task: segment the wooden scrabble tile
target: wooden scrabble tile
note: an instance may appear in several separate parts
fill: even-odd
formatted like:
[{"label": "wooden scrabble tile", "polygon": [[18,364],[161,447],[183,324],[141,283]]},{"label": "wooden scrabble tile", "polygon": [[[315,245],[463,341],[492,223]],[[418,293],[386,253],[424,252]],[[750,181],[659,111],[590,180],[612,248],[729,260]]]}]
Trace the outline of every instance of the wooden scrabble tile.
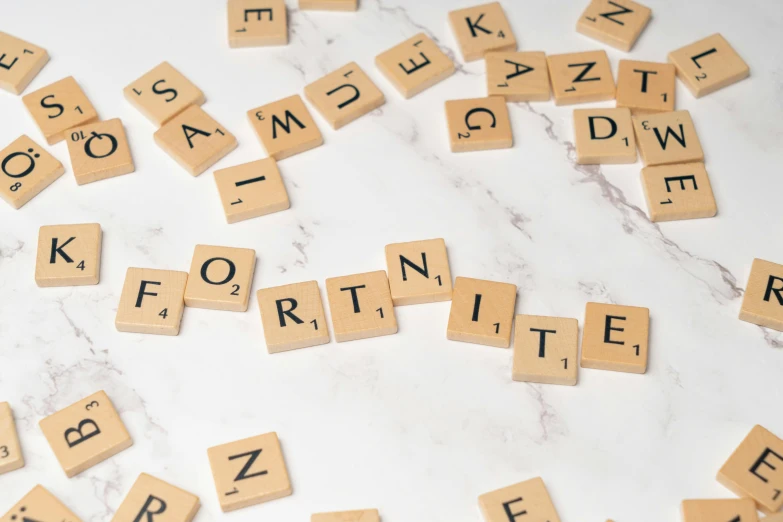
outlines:
[{"label": "wooden scrabble tile", "polygon": [[517,49],[517,42],[501,4],[498,1],[481,5],[449,12],[449,21],[453,32],[458,43],[464,60],[468,62],[480,59],[489,51],[512,51]]},{"label": "wooden scrabble tile", "polygon": [[113,517],[111,522],[139,522],[143,520],[150,522],[154,520],[160,522],[190,522],[200,507],[199,497],[145,473],[141,473]]},{"label": "wooden scrabble tile", "polygon": [[43,419],[38,423],[41,429],[65,473],[70,478],[132,446],[133,442],[111,401],[104,391],[99,391]]},{"label": "wooden scrabble tile", "polygon": [[703,163],[688,163],[684,164],[653,166],[642,169],[641,177],[650,217],[654,222],[713,217],[718,211],[707,172]]},{"label": "wooden scrabble tile", "polygon": [[177,115],[155,132],[154,137],[156,143],[193,176],[198,176],[237,147],[237,142],[235,137],[198,106],[192,105]]},{"label": "wooden scrabble tile", "polygon": [[485,522],[509,522],[509,520],[517,520],[525,514],[525,520],[535,521],[560,522],[559,518],[542,478],[535,478],[484,494],[479,497],[479,505]]},{"label": "wooden scrabble tile", "polygon": [[648,352],[649,313],[647,308],[597,303],[587,303],[586,307],[582,340],[581,367],[631,373],[645,373],[647,368]]},{"label": "wooden scrabble tile", "polygon": [[616,107],[628,107],[633,114],[640,114],[673,111],[675,106],[675,70],[673,65],[661,63],[625,60],[620,60],[618,70],[616,100]]},{"label": "wooden scrabble tile", "polygon": [[276,433],[273,432],[209,448],[207,452],[222,511],[227,512],[291,495],[292,489],[279,441]]},{"label": "wooden scrabble tile", "polygon": [[315,10],[338,11],[358,11],[358,0],[299,0],[299,8],[302,10]]},{"label": "wooden scrabble tile", "polygon": [[342,342],[393,334],[397,333],[398,328],[386,273],[382,271],[372,272],[326,279],[327,296],[330,308],[333,331],[337,342]]},{"label": "wooden scrabble tile", "polygon": [[268,352],[272,354],[329,343],[330,339],[319,288],[316,280],[257,290],[257,296]]},{"label": "wooden scrabble tile", "polygon": [[265,159],[239,165],[215,171],[214,175],[226,219],[229,224],[280,211],[290,208],[290,203],[286,189],[274,158]]},{"label": "wooden scrabble tile", "polygon": [[511,148],[513,144],[513,136],[505,99],[499,96],[483,98],[446,101],[445,105],[450,143],[452,152],[463,152]]},{"label": "wooden scrabble tile", "polygon": [[122,175],[134,172],[135,168],[126,134],[120,118],[98,122],[72,129],[68,137],[67,143],[73,170],[77,184],[81,185]]},{"label": "wooden scrabble tile", "polygon": [[452,283],[445,241],[441,238],[437,239],[390,244],[385,247],[386,260],[391,294],[394,306],[398,306],[445,301],[450,300],[452,295]]},{"label": "wooden scrabble tile", "polygon": [[24,467],[24,461],[11,407],[8,402],[0,402],[0,475]]},{"label": "wooden scrabble tile", "polygon": [[134,268],[128,268],[115,321],[117,331],[166,335],[178,335],[184,308],[184,295],[188,274],[180,271]]},{"label": "wooden scrabble tile", "polygon": [[651,10],[647,7],[630,0],[591,0],[577,23],[576,30],[580,33],[618,49],[627,52],[631,50],[641,33],[649,22],[651,15]]},{"label": "wooden scrabble tile", "polygon": [[84,125],[98,120],[98,114],[76,81],[73,77],[68,77],[59,81],[26,95],[21,99],[46,139],[48,144],[52,145],[64,140],[72,128]]},{"label": "wooden scrabble tile", "polygon": [[667,60],[675,65],[677,75],[695,97],[699,98],[747,78],[750,74],[750,68],[724,38],[721,34],[717,33],[704,39],[669,53]]},{"label": "wooden scrabble tile", "polygon": [[256,260],[255,250],[251,249],[201,245],[196,245],[184,294],[185,305],[190,307],[243,312],[247,310]]},{"label": "wooden scrabble tile", "polygon": [[615,98],[615,85],[606,51],[589,51],[577,53],[553,55],[547,55],[550,78],[556,106],[611,100]]},{"label": "wooden scrabble tile", "polygon": [[54,521],[61,522],[82,522],[79,518],[46,489],[40,485],[37,485],[28,493],[4,515],[0,518],[0,522],[33,522],[37,521],[48,522]]},{"label": "wooden scrabble tile", "polygon": [[783,522],[783,512],[777,512],[779,513],[772,514],[762,518],[761,521],[764,522]]},{"label": "wooden scrabble tile", "polygon": [[0,197],[17,210],[41,192],[64,173],[64,167],[60,162],[26,135],[22,135],[0,152],[0,169],[2,173],[0,185]]},{"label": "wooden scrabble tile", "polygon": [[517,315],[515,321],[514,350],[512,376],[513,380],[548,384],[575,385],[577,381],[578,366],[577,362],[578,352],[578,321],[574,319],[525,315]]},{"label": "wooden scrabble tile", "polygon": [[780,331],[783,331],[783,265],[781,265],[760,259],[754,259],[743,299],[739,318],[744,321]]},{"label": "wooden scrabble tile", "polygon": [[96,223],[89,224],[53,225],[40,227],[39,232],[35,272],[35,282],[40,287],[50,287],[95,285],[99,283],[100,273],[102,234],[100,225]]},{"label": "wooden scrabble tile", "polygon": [[447,330],[447,339],[504,348],[509,348],[516,298],[517,285],[462,277],[457,277],[455,281]]},{"label": "wooden scrabble tile", "polygon": [[573,111],[577,164],[624,164],[635,163],[637,159],[636,144],[630,110],[626,108],[607,108],[603,109],[578,109]]},{"label": "wooden scrabble tile", "polygon": [[50,59],[46,50],[23,40],[14,37],[4,32],[0,32],[0,88],[17,95],[22,93],[29,84],[37,75]]},{"label": "wooden scrabble tile", "polygon": [[375,60],[376,65],[381,72],[394,86],[404,98],[409,99],[451,76],[456,71],[453,62],[438,46],[433,40],[422,32],[377,56]]},{"label": "wooden scrabble tile", "polygon": [[205,101],[205,97],[202,91],[170,64],[164,61],[160,64],[125,88],[122,92],[128,101],[147,118],[159,127],[191,105],[202,105]]},{"label": "wooden scrabble tile", "polygon": [[339,512],[320,513],[314,514],[311,517],[311,522],[380,522],[380,517],[377,509],[368,509],[364,510],[360,510]]},{"label": "wooden scrabble tile", "polygon": [[268,155],[278,161],[323,145],[323,138],[310,113],[299,95],[295,95],[248,111],[247,115],[261,143]]},{"label": "wooden scrabble tile", "polygon": [[306,86],[304,91],[306,97],[329,123],[336,130],[383,105],[385,101],[385,96],[359,66],[354,61],[343,67]]},{"label": "wooden scrabble tile", "polygon": [[688,110],[663,113],[633,116],[633,122],[639,148],[645,166],[680,163],[697,162],[703,161],[704,157],[701,145],[692,120]]},{"label": "wooden scrabble tile", "polygon": [[550,82],[545,52],[490,52],[485,55],[488,96],[503,96],[508,102],[548,101],[550,97]]},{"label": "wooden scrabble tile", "polygon": [[288,45],[288,24],[286,7],[284,0],[228,0],[228,23],[229,45],[232,48]]},{"label": "wooden scrabble tile", "polygon": [[758,522],[758,517],[753,499],[745,498],[740,499],[719,499],[697,500],[683,500],[681,505],[682,517],[682,522],[713,522],[717,521],[754,522]]}]

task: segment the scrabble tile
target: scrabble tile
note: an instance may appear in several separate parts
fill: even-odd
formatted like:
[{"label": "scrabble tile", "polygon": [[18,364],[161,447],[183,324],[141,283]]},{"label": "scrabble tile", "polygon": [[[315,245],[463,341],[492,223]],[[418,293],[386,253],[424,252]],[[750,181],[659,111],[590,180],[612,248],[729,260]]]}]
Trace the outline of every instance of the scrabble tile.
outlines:
[{"label": "scrabble tile", "polygon": [[60,162],[26,135],[22,135],[0,152],[0,197],[17,210],[41,192],[58,178],[64,174],[64,167]]},{"label": "scrabble tile", "polygon": [[625,60],[620,60],[618,70],[616,98],[616,107],[628,107],[633,114],[641,114],[673,111],[675,106],[675,73],[674,66],[670,64]]},{"label": "scrabble tile", "polygon": [[783,522],[783,512],[777,512],[779,513],[772,514],[765,517],[760,520],[763,522]]},{"label": "scrabble tile", "polygon": [[336,130],[383,105],[385,101],[385,96],[359,66],[354,61],[343,67],[306,86],[305,95],[308,101],[313,104],[320,113],[331,125]]},{"label": "scrabble tile", "polygon": [[380,522],[380,517],[377,509],[368,509],[364,510],[360,510],[339,512],[320,513],[314,514],[311,517],[311,522]]},{"label": "scrabble tile", "polygon": [[257,290],[257,296],[268,352],[271,354],[329,343],[330,339],[319,288],[316,280]]},{"label": "scrabble tile", "polygon": [[684,110],[672,112],[633,116],[633,123],[638,144],[645,166],[680,163],[697,162],[703,161],[704,157],[701,145],[689,112]]},{"label": "scrabble tile", "polygon": [[460,277],[456,277],[447,329],[447,339],[504,348],[509,348],[516,298],[517,286],[510,284]]},{"label": "scrabble tile", "polygon": [[651,220],[655,222],[712,217],[717,214],[717,207],[707,172],[703,163],[688,163],[684,164],[653,166],[642,169],[642,183]]},{"label": "scrabble tile", "polygon": [[739,318],[744,321],[780,331],[783,331],[783,265],[781,265],[760,259],[754,259],[743,299]]},{"label": "scrabble tile", "polygon": [[184,272],[165,270],[134,268],[128,268],[115,321],[117,331],[166,335],[178,335],[184,308],[184,295],[188,274]]},{"label": "scrabble tile", "polygon": [[46,50],[23,40],[14,37],[6,33],[0,32],[0,88],[17,95],[22,93],[29,84],[37,75],[50,59]]},{"label": "scrabble tile", "polygon": [[508,102],[548,101],[550,97],[550,82],[545,52],[490,52],[485,55],[488,96],[503,96]]},{"label": "scrabble tile", "polygon": [[574,319],[525,315],[517,315],[515,321],[514,350],[512,376],[513,380],[518,381],[565,385],[575,385],[577,381],[578,366],[577,362],[578,350],[578,321]]},{"label": "scrabble tile", "polygon": [[451,149],[452,152],[465,152],[509,148],[513,147],[513,137],[505,98],[496,96],[484,98],[446,101],[445,105]]},{"label": "scrabble tile", "polygon": [[100,279],[100,273],[102,233],[100,225],[96,223],[88,224],[60,225],[41,226],[39,232],[35,271],[35,282],[40,287],[52,287],[94,285],[98,284]]},{"label": "scrabble tile", "polygon": [[59,81],[26,95],[21,99],[46,139],[48,144],[52,145],[64,140],[72,128],[84,125],[98,120],[97,112],[76,81],[73,77],[68,77]]},{"label": "scrabble tile", "polygon": [[235,137],[199,107],[194,105],[189,107],[161,127],[154,135],[155,142],[193,176],[198,176],[237,147],[237,142]]},{"label": "scrabble tile", "polygon": [[0,522],[34,522],[38,521],[45,522],[57,521],[58,522],[81,522],[81,520],[44,487],[37,485],[28,493],[4,515],[0,518]]},{"label": "scrabble tile", "polygon": [[126,449],[132,446],[133,442],[111,401],[104,391],[99,391],[41,420],[39,426],[68,478],[75,476]]},{"label": "scrabble tile", "polygon": [[386,246],[385,251],[390,290],[394,306],[398,306],[445,301],[450,300],[452,295],[452,283],[445,241],[441,239],[426,240],[392,244]]},{"label": "scrabble tile", "polygon": [[98,122],[72,129],[67,140],[72,167],[77,184],[81,185],[114,177],[134,172],[135,168],[126,134],[120,118]]},{"label": "scrabble tile", "polygon": [[556,106],[611,100],[615,98],[615,85],[607,55],[605,51],[589,51],[579,53],[552,55],[547,56],[550,78]]},{"label": "scrabble tile", "polygon": [[251,249],[218,246],[196,245],[184,294],[185,305],[190,307],[243,312],[247,310],[256,260],[255,250]]},{"label": "scrabble tile", "polygon": [[280,211],[290,208],[290,203],[286,189],[274,158],[265,159],[239,165],[215,171],[214,176],[225,215],[229,224]]},{"label": "scrabble tile", "polygon": [[358,11],[358,0],[299,0],[299,8],[302,10],[315,10],[338,11]]},{"label": "scrabble tile", "polygon": [[753,500],[748,498],[742,498],[740,499],[719,499],[697,500],[684,500],[681,505],[682,517],[683,522],[713,522],[717,521],[752,522],[757,522],[758,520],[756,509]]},{"label": "scrabble tile", "polygon": [[559,518],[542,478],[535,478],[484,494],[479,497],[479,505],[485,522],[509,522],[509,520],[517,520],[525,514],[524,520],[554,522],[560,522]]},{"label": "scrabble tile", "polygon": [[749,67],[724,38],[721,34],[717,33],[704,39],[669,53],[667,60],[675,65],[677,75],[695,97],[699,98],[747,78],[750,73]]},{"label": "scrabble tile", "polygon": [[276,433],[273,432],[209,448],[207,452],[222,512],[227,512],[291,495],[292,489],[279,441]]},{"label": "scrabble tile", "polygon": [[228,23],[229,45],[232,48],[288,45],[288,26],[286,6],[284,0],[228,0]]},{"label": "scrabble tile", "polygon": [[190,522],[200,507],[199,497],[145,473],[141,473],[112,518],[112,522],[139,522],[143,520],[150,522],[154,519],[158,522]]},{"label": "scrabble tile", "polygon": [[464,60],[468,62],[480,59],[489,51],[512,51],[517,49],[517,43],[503,8],[498,1],[481,5],[449,12],[449,21],[453,32],[458,43]]},{"label": "scrabble tile", "polygon": [[24,460],[15,425],[13,413],[9,403],[5,402],[0,402],[0,475],[24,467]]},{"label": "scrabble tile", "polygon": [[651,15],[651,10],[647,7],[630,0],[590,0],[589,4],[578,21],[576,29],[580,33],[618,49],[627,52],[631,50],[641,33],[649,22]]},{"label": "scrabble tile", "polygon": [[191,105],[202,105],[205,101],[205,97],[202,91],[170,64],[164,61],[160,64],[125,88],[123,92],[126,99],[149,120],[159,127]]},{"label": "scrabble tile", "polygon": [[400,93],[404,98],[408,99],[439,83],[454,74],[455,68],[452,61],[438,46],[433,40],[422,32],[377,56],[375,60],[376,66],[387,79]]},{"label": "scrabble tile", "polygon": [[645,308],[610,304],[587,303],[586,307],[582,339],[581,368],[588,368],[641,374],[646,373],[648,354],[649,310]]},{"label": "scrabble tile", "polygon": [[603,109],[576,109],[573,114],[574,122],[577,164],[624,164],[635,163],[637,159],[636,144],[630,109],[625,108],[607,108]]},{"label": "scrabble tile", "polygon": [[397,333],[398,328],[386,273],[382,271],[373,272],[326,279],[327,297],[329,302],[333,331],[337,342],[342,342],[393,334]]},{"label": "scrabble tile", "polygon": [[310,113],[299,95],[295,95],[251,110],[247,114],[252,126],[268,155],[278,161],[323,145],[323,138]]}]

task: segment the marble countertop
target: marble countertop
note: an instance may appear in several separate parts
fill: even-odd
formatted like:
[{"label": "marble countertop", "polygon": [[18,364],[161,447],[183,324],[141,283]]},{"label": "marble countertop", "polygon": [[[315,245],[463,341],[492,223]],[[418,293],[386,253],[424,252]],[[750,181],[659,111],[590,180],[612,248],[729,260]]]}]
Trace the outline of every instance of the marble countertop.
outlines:
[{"label": "marble countertop", "polygon": [[[134,174],[79,187],[74,181],[65,143],[46,148],[66,165],[66,174],[19,211],[0,204],[0,397],[14,408],[26,462],[25,468],[0,477],[0,513],[40,482],[88,522],[108,521],[141,471],[151,473],[200,496],[203,505],[195,522],[219,519],[303,521],[313,512],[376,507],[386,522],[480,521],[477,495],[533,477],[543,476],[563,521],[676,521],[681,499],[733,496],[715,481],[715,472],[756,422],[782,436],[783,335],[736,319],[753,257],[783,263],[781,231],[783,65],[769,53],[782,45],[783,3],[755,0],[747,2],[647,0],[654,17],[631,54],[616,51],[576,33],[574,27],[586,1],[503,2],[521,49],[557,53],[606,48],[615,71],[619,58],[662,61],[669,51],[720,31],[750,65],[752,78],[698,100],[678,83],[677,108],[690,110],[702,143],[719,210],[717,218],[654,224],[647,218],[638,165],[575,166],[570,108],[551,103],[510,104],[514,149],[456,155],[449,151],[443,101],[486,95],[483,61],[463,65],[447,21],[448,10],[475,4],[468,0],[363,0],[358,14],[299,12],[290,1],[291,42],[287,47],[228,50],[223,0],[139,0],[129,3],[12,0],[3,4],[0,28],[48,49],[52,59],[26,93],[73,74],[104,119],[121,117],[128,133],[137,169]],[[446,341],[449,303],[400,307],[398,335],[268,355],[254,297],[246,314],[187,308],[178,338],[118,333],[113,322],[127,266],[188,270],[196,243],[255,248],[258,258],[254,289],[328,277],[384,269],[386,243],[444,237],[453,274],[518,284],[517,313],[582,318],[587,300],[648,307],[651,312],[650,359],[646,376],[581,369],[577,387],[547,386],[511,381],[511,350]],[[302,91],[305,85],[352,60],[359,63],[387,95],[384,107],[335,132],[316,114],[326,145],[279,163],[292,203],[291,210],[227,226],[210,170],[195,180],[153,143],[154,126],[123,99],[122,88],[165,59],[205,91],[207,111],[238,137],[239,148],[216,165],[221,168],[265,157],[244,111]],[[271,431],[279,434],[293,484],[294,496],[224,515],[220,512],[206,454],[209,446]],[[65,477],[38,427],[38,420],[100,389],[107,390],[134,440],[135,446],[70,480]],[[33,278],[38,227],[45,224],[99,222],[104,232],[101,282],[94,287],[37,288]],[[374,66],[374,56],[422,30],[457,58],[458,74],[413,99],[404,101]],[[44,140],[18,97],[0,92],[0,143],[6,145],[23,133]]]}]

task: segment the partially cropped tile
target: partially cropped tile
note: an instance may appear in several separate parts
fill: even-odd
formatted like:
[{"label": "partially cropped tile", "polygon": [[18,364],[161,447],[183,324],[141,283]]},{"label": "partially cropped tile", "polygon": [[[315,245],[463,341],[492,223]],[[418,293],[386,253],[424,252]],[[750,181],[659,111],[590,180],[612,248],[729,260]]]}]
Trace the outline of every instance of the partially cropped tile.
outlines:
[{"label": "partially cropped tile", "polygon": [[0,31],[0,88],[17,95],[22,93],[29,84],[49,61],[47,50],[6,33]]}]

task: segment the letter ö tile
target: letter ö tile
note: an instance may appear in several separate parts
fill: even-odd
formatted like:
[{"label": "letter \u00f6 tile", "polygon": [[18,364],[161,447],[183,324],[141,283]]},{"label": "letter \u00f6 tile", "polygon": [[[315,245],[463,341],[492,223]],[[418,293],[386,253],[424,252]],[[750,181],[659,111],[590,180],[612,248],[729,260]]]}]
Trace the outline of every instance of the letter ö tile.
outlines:
[{"label": "letter \u00f6 tile", "polygon": [[325,344],[329,342],[330,338],[319,288],[317,281],[310,281],[269,288],[259,289],[257,296],[267,349],[270,354]]},{"label": "letter \u00f6 tile", "polygon": [[19,209],[65,173],[63,165],[55,158],[26,135],[23,135],[0,152],[0,197],[15,209]]},{"label": "letter \u00f6 tile", "polygon": [[35,521],[48,522],[81,522],[81,520],[52,494],[41,485],[37,485],[18,502],[4,515],[0,518],[0,522],[31,522]]}]

